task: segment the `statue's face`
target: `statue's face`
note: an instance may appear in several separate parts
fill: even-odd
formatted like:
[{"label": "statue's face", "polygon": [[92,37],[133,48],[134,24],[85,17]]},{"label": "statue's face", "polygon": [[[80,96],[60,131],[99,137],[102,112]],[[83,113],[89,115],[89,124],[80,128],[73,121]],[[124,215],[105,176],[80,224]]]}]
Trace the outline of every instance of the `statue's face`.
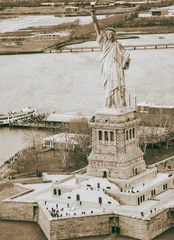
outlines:
[{"label": "statue's face", "polygon": [[106,31],[106,36],[108,40],[114,40],[115,36],[115,35],[113,31]]}]

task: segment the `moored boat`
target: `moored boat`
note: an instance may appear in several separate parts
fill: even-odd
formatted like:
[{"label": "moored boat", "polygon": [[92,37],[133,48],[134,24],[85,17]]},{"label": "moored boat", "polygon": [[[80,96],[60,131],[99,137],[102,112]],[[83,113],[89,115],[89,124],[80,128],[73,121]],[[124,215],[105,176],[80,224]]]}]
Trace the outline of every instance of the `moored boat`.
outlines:
[{"label": "moored boat", "polygon": [[33,110],[30,108],[26,108],[24,109],[23,109],[19,112],[13,112],[13,111],[7,114],[1,114],[0,117],[0,126],[10,125],[9,124],[10,122],[14,122],[16,121],[28,119],[34,114],[34,110]]}]

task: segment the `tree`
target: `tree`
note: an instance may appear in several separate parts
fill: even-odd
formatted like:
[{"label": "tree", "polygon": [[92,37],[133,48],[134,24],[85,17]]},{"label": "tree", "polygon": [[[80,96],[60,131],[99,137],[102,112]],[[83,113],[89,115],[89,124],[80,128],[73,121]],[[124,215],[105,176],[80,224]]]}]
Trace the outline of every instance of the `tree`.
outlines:
[{"label": "tree", "polygon": [[168,149],[170,142],[174,141],[174,125],[172,124],[166,124],[165,129],[165,135],[166,149]]},{"label": "tree", "polygon": [[142,125],[139,129],[139,134],[140,132],[139,136],[140,134],[139,139],[139,143],[140,147],[144,153],[144,157],[146,157],[146,152],[148,141],[148,139],[145,127],[142,127]]},{"label": "tree", "polygon": [[76,161],[78,167],[79,162],[85,162],[86,165],[87,163],[87,159],[91,150],[91,130],[89,127],[88,120],[85,118],[81,118],[83,119],[74,120],[69,123],[69,126],[65,125],[65,126],[64,130],[62,124],[62,131],[57,138],[53,136],[54,146],[55,150],[53,151],[59,152],[55,155],[57,155],[59,163],[60,163],[61,161],[63,170],[64,172],[67,167],[67,162],[71,163],[72,161]]},{"label": "tree", "polygon": [[91,140],[92,142],[91,137],[90,135],[78,135],[76,139],[78,143],[78,147],[81,154],[82,160],[86,162],[87,164],[88,162],[88,160],[87,160],[90,153],[92,149]]},{"label": "tree", "polygon": [[41,146],[42,141],[41,140],[41,136],[39,132],[40,131],[27,131],[27,133],[24,138],[24,141],[27,143],[28,147],[22,151],[21,151],[16,160],[13,166],[13,169],[17,169],[18,173],[20,170],[27,171],[25,172],[31,171],[37,174],[39,174],[39,155],[42,149]]},{"label": "tree", "polygon": [[67,168],[67,163],[71,160],[72,160],[74,153],[75,149],[75,145],[77,144],[75,137],[75,134],[70,134],[72,133],[63,132],[65,133],[61,133],[55,137],[54,147],[57,152],[56,156],[60,165],[61,162],[62,167],[62,171],[65,172],[66,172]]},{"label": "tree", "polygon": [[90,127],[89,126],[88,120],[85,118],[80,119],[82,120],[74,120],[70,122],[70,130],[76,134],[76,140],[78,144],[78,149],[79,149],[82,160],[86,162],[87,164],[87,159],[91,151],[92,147],[92,132]]}]

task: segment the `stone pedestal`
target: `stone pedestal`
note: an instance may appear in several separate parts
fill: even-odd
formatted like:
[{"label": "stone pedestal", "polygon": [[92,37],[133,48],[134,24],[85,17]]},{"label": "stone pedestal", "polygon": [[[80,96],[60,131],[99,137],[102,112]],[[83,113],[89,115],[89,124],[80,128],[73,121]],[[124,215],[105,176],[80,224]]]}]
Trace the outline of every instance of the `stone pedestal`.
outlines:
[{"label": "stone pedestal", "polygon": [[133,109],[129,108],[124,108],[119,110],[114,108],[112,109],[104,108],[96,111],[94,121],[89,124],[92,128],[92,151],[88,159],[89,163],[87,170],[88,175],[96,176],[97,177],[117,178],[125,179],[133,176],[145,171],[146,167],[143,158],[143,153],[139,147],[138,143],[139,141],[138,134],[139,120],[134,117]]}]

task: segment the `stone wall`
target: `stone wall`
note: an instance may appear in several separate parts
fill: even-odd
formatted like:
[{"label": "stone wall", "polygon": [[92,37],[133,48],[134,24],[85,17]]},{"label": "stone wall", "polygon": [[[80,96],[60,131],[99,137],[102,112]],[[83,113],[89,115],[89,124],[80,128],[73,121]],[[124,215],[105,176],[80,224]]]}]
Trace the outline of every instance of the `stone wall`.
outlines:
[{"label": "stone wall", "polygon": [[[113,222],[109,219],[117,216],[118,220],[118,225],[116,225],[120,227],[120,235],[127,236],[138,239],[145,240],[150,240],[167,230],[174,225],[174,208],[164,209],[151,215],[148,219],[130,217],[116,214],[100,214],[92,216],[75,216],[70,218],[66,217],[53,220],[50,215],[42,207],[43,203],[39,203],[39,207],[38,222],[44,233],[49,240],[74,239],[80,237],[97,236],[110,234],[112,231]],[[2,219],[9,220],[34,221],[34,213],[33,209],[37,207],[36,203],[30,203],[7,201],[7,200],[3,202],[2,213]]]},{"label": "stone wall", "polygon": [[[87,169],[87,173],[94,176],[101,177],[106,175],[113,178],[122,178],[126,179],[132,176],[145,170],[145,163],[143,159],[143,154],[138,145],[138,133],[139,120],[134,118],[134,114],[132,109],[125,109],[121,113],[114,109],[100,109],[95,115],[95,122],[91,122],[90,125],[92,129],[92,151],[88,158],[89,164]],[[113,162],[114,163],[119,166],[113,166]]]},{"label": "stone wall", "polygon": [[149,222],[141,219],[133,218],[125,216],[121,216],[119,217],[120,235],[127,236],[138,239],[143,239],[145,238],[147,233],[148,233],[148,228],[147,223]]},{"label": "stone wall", "polygon": [[117,154],[124,154],[126,151],[125,134],[125,129],[117,129],[116,132],[116,150]]},{"label": "stone wall", "polygon": [[148,233],[149,239],[152,239],[162,233],[167,230],[171,227],[171,222],[169,209],[166,209],[162,211],[154,216],[153,215],[148,223]]},{"label": "stone wall", "polygon": [[2,206],[2,219],[7,220],[11,220],[28,221],[36,221],[37,219],[34,215],[34,207],[38,208],[36,203],[28,202],[18,202],[12,201],[8,200],[10,201],[3,201]]},{"label": "stone wall", "polygon": [[170,208],[169,211],[170,209],[170,217],[171,223],[171,227],[174,227],[174,208]]},{"label": "stone wall", "polygon": [[96,129],[93,128],[92,131],[92,148],[94,152],[96,150],[97,142],[97,134]]},{"label": "stone wall", "polygon": [[50,236],[49,240],[71,239],[75,239],[79,237],[98,236],[110,234],[112,231],[113,222],[112,224],[109,218],[116,217],[119,219],[118,221],[120,229],[120,235],[134,238],[142,240],[150,240],[157,236],[171,227],[171,221],[169,217],[169,209],[166,209],[147,220],[145,219],[136,218],[111,214],[91,216],[82,217],[66,218],[55,220],[50,221]]},{"label": "stone wall", "polygon": [[124,192],[113,192],[109,191],[111,196],[116,197],[116,199],[119,199],[121,204],[128,204],[129,202],[129,205],[138,205],[138,197],[145,195],[145,201],[146,201],[151,198],[152,198],[151,193],[152,190],[155,190],[155,196],[161,193],[162,192],[164,192],[163,187],[163,185],[167,183],[167,189],[164,191],[173,187],[173,181],[174,177],[169,177],[163,181],[160,182],[156,184],[155,183],[152,189],[152,186],[147,187],[149,188],[144,187],[144,191],[142,188],[141,191],[134,193],[128,193],[128,191]]},{"label": "stone wall", "polygon": [[50,221],[49,217],[48,212],[47,212],[43,210],[45,208],[42,208],[43,203],[40,203],[39,206],[39,212],[38,219],[38,223],[40,226],[42,230],[46,236],[48,240],[50,240]]},{"label": "stone wall", "polygon": [[113,216],[112,215],[104,214],[106,215],[100,215],[81,217],[67,218],[56,220],[52,220],[50,223],[50,240],[65,239],[72,239],[84,236],[97,236],[108,234],[112,233],[111,232],[111,228],[109,222],[109,217]]}]

